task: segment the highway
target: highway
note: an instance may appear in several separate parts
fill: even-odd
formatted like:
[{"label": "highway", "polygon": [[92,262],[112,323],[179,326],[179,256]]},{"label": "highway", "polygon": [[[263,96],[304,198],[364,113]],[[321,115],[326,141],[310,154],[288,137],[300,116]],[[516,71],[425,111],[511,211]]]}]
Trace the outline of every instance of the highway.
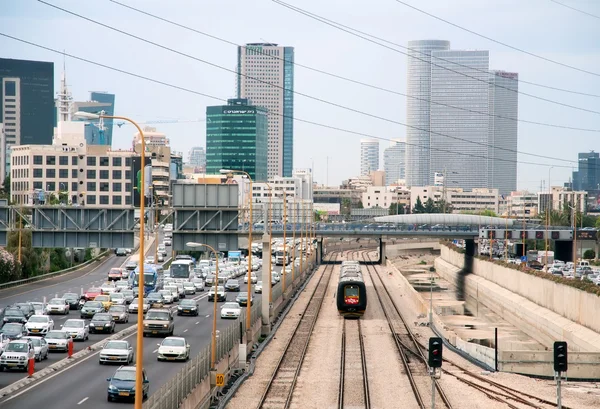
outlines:
[{"label": "highway", "polygon": [[[59,294],[58,297],[67,292],[74,292],[80,294],[81,290],[85,291],[92,286],[98,286],[106,282],[107,275],[112,267],[123,267],[130,257],[117,257],[112,253],[99,264],[84,267],[82,270],[48,280],[38,281],[24,286],[6,289],[0,292],[0,305],[4,307],[17,302],[35,301],[42,302],[45,296],[47,301]],[[0,374],[0,389],[26,377],[25,373],[18,371],[5,371]],[[66,352],[51,352],[47,360],[35,363],[35,370],[38,371],[67,357]],[[102,340],[110,334],[90,334],[88,342],[74,342],[74,352],[79,351]],[[72,311],[67,315],[52,315],[55,325],[55,329],[60,329],[60,325],[70,318],[80,318],[79,310]],[[137,316],[132,314],[127,324],[116,324],[115,333],[137,323]],[[166,261],[171,255],[171,250],[168,246]],[[146,255],[154,254],[152,248]],[[158,240],[162,243],[162,234]]]}]

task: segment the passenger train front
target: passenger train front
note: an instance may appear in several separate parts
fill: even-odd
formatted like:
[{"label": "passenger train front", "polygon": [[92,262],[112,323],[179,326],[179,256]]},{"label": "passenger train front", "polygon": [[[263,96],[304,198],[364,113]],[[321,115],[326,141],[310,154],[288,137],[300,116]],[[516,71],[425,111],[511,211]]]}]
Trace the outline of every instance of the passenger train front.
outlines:
[{"label": "passenger train front", "polygon": [[366,289],[360,266],[357,262],[348,262],[346,261],[342,263],[337,292],[337,305],[339,314],[346,318],[358,318],[365,314],[367,303]]}]

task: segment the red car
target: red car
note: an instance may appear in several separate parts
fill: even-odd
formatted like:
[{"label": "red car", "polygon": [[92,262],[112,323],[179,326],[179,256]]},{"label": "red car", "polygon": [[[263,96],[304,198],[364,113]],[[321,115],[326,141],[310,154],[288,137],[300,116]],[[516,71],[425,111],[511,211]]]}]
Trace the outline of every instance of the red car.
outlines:
[{"label": "red car", "polygon": [[102,294],[102,292],[100,288],[92,287],[85,292],[83,296],[86,301],[93,301],[96,297],[97,296]]}]

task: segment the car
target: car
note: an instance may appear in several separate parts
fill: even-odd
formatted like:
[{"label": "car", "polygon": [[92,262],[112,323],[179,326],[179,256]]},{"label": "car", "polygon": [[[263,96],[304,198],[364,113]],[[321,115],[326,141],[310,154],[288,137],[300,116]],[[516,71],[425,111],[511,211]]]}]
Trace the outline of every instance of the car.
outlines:
[{"label": "car", "polygon": [[44,315],[46,310],[46,306],[44,303],[40,302],[31,302],[32,306],[33,304],[34,312],[35,312],[34,315]]},{"label": "car", "polygon": [[165,260],[165,256],[163,254],[159,253],[157,256],[157,262],[159,263],[163,263]]},{"label": "car", "polygon": [[61,314],[65,315],[69,314],[69,304],[66,299],[62,298],[52,298],[48,303],[46,309],[47,314]]},{"label": "car", "polygon": [[[246,292],[240,292],[236,298],[236,303],[237,301],[240,306],[247,306],[248,302],[248,293]],[[250,303],[251,307],[253,304],[253,300],[251,296],[250,298]]]},{"label": "car", "polygon": [[121,279],[127,281],[129,278],[131,271],[126,268],[124,268],[120,269],[122,270],[121,275]]},{"label": "car", "polygon": [[[113,376],[106,379],[109,383],[107,393],[107,400],[110,402],[114,400],[135,400],[136,366],[121,366],[116,371]],[[145,370],[142,370],[142,396],[144,400],[148,397],[150,384]]]},{"label": "car", "polygon": [[109,311],[108,310],[112,304],[110,297],[110,295],[104,294],[100,295],[99,295],[93,300],[96,301],[101,302],[103,306],[105,311]]},{"label": "car", "polygon": [[126,303],[124,295],[120,293],[111,293],[110,296],[111,306],[116,305],[125,305]]},{"label": "car", "polygon": [[132,364],[134,361],[134,355],[133,348],[129,342],[125,340],[111,340],[105,344],[100,352],[99,357],[99,365],[106,364],[119,363]]},{"label": "car", "polygon": [[49,316],[45,315],[33,315],[25,325],[26,330],[28,335],[45,335],[49,331],[54,330],[54,322]]},{"label": "car", "polygon": [[262,281],[258,281],[255,285],[254,288],[254,292],[258,294],[261,294],[262,292]]},{"label": "car", "polygon": [[170,238],[165,238],[163,244],[166,246],[170,246],[168,247],[172,246],[172,242]]},{"label": "car", "polygon": [[23,302],[21,303],[15,303],[14,306],[22,310],[27,319],[35,313],[35,310],[33,306],[30,302]]},{"label": "car", "polygon": [[179,361],[187,361],[190,356],[190,346],[187,342],[185,338],[181,337],[166,337],[161,343],[158,349],[157,354],[157,361],[164,361],[166,360],[171,361],[181,360]]},{"label": "car", "polygon": [[121,280],[122,278],[122,269],[117,267],[114,267],[109,270],[107,279],[110,281],[114,281]]},{"label": "car", "polygon": [[230,279],[225,283],[225,290],[228,291],[234,291],[236,292],[240,290],[240,284],[238,280]]},{"label": "car", "polygon": [[205,279],[205,286],[210,287],[211,287],[214,285],[216,277],[214,274],[207,274],[204,279]]},{"label": "car", "polygon": [[[258,280],[257,275],[254,273],[252,273],[250,279],[251,277],[251,284],[256,284]],[[244,284],[248,284],[248,277],[246,274],[244,277]]]},{"label": "car", "polygon": [[45,339],[48,344],[49,351],[57,351],[61,350],[67,352],[69,348],[69,345],[73,343],[73,339],[68,332],[60,330],[52,330],[47,333]]},{"label": "car", "polygon": [[[139,298],[134,298],[130,304],[129,305],[128,309],[130,314],[133,313],[137,314],[138,312]],[[145,314],[149,310],[150,306],[148,303],[146,298],[144,298],[143,301],[143,313]]]},{"label": "car", "polygon": [[185,290],[183,286],[183,283],[179,282],[174,282],[173,285],[175,285],[177,287],[179,296],[179,299],[185,298],[186,296]]},{"label": "car", "polygon": [[0,359],[0,371],[4,371],[6,369],[20,369],[28,372],[29,360],[35,358],[35,349],[32,342],[27,339],[12,340],[8,343]]},{"label": "car", "polygon": [[122,290],[130,289],[130,286],[128,281],[122,279],[115,282],[115,285],[119,291],[120,292],[124,291]]},{"label": "car", "polygon": [[115,323],[113,319],[111,314],[107,313],[98,313],[90,320],[89,327],[89,333],[114,333],[115,329]]},{"label": "car", "polygon": [[121,291],[121,293],[125,300],[126,305],[132,304],[131,303],[135,297],[134,298],[134,294],[133,290],[129,289],[125,289]]},{"label": "car", "polygon": [[22,339],[29,339],[32,343],[34,348],[35,356],[35,360],[39,362],[43,360],[48,359],[49,350],[47,342],[44,337],[32,336],[30,337],[25,337]]},{"label": "car", "polygon": [[123,248],[117,248],[115,251],[115,255],[120,257],[129,255],[128,254],[127,249]]},{"label": "car", "polygon": [[192,278],[191,282],[195,287],[196,291],[204,291],[204,282],[202,278]]},{"label": "car", "polygon": [[153,292],[148,294],[146,298],[150,306],[150,308],[161,308],[164,306],[165,302],[164,298],[162,294],[157,292]]},{"label": "car", "polygon": [[279,273],[277,272],[272,272],[272,277],[276,283],[280,281],[281,279],[281,277]]},{"label": "car", "polygon": [[179,290],[177,286],[173,283],[171,284],[165,285],[163,289],[171,292],[173,299],[174,303],[175,302],[179,301]]},{"label": "car", "polygon": [[91,301],[95,299],[95,297],[102,294],[102,290],[100,288],[96,287],[91,287],[84,293],[83,297],[85,301]]},{"label": "car", "polygon": [[149,265],[155,264],[155,260],[154,256],[147,256],[144,261],[144,264],[151,264]]},{"label": "car", "polygon": [[125,270],[130,272],[135,270],[137,268],[138,264],[137,262],[133,261],[128,261],[125,265]]},{"label": "car", "polygon": [[[226,296],[225,291],[223,286],[218,286],[216,290],[217,294],[217,301],[226,301]],[[215,297],[215,288],[214,286],[209,290],[207,299],[209,302],[214,301]]]},{"label": "car", "polygon": [[167,309],[157,309],[151,308],[147,313],[143,321],[143,336],[154,335],[163,335],[172,336],[174,331],[174,317],[172,312]]},{"label": "car", "polygon": [[163,244],[159,244],[157,250],[158,254],[165,256],[167,255],[166,246]]},{"label": "car", "polygon": [[11,322],[13,323],[8,323],[4,324],[0,330],[0,333],[4,334],[7,339],[12,340],[19,339],[28,334],[23,323]]},{"label": "car", "polygon": [[118,292],[118,290],[114,284],[113,282],[107,282],[100,287],[101,293],[102,294],[106,295],[110,295],[111,293]]},{"label": "car", "polygon": [[80,316],[82,319],[87,318],[92,318],[96,313],[105,311],[103,304],[99,301],[87,301],[82,307],[80,311]]},{"label": "car", "polygon": [[80,302],[79,304],[80,297],[77,293],[67,292],[69,293],[64,293],[62,297],[61,298],[65,299],[69,305],[69,310],[78,310],[80,307]]},{"label": "car", "polygon": [[221,317],[222,319],[229,318],[239,318],[242,310],[239,304],[234,302],[226,302],[221,308]]},{"label": "car", "polygon": [[86,341],[89,337],[89,328],[86,324],[85,320],[81,319],[67,319],[61,327],[63,331],[67,332],[73,340],[78,341]]},{"label": "car", "polygon": [[173,302],[173,295],[171,291],[167,289],[157,291],[163,296],[165,305],[166,304],[172,304]]},{"label": "car", "polygon": [[129,313],[127,307],[124,305],[112,305],[109,309],[108,313],[112,315],[113,320],[118,323],[127,323],[129,319]]},{"label": "car", "polygon": [[14,307],[9,307],[4,310],[4,316],[3,321],[6,325],[6,323],[16,323],[25,324],[28,320],[24,313],[21,309]]},{"label": "car", "polygon": [[187,282],[183,282],[183,287],[186,295],[194,295],[196,292],[196,287],[192,282],[186,281]]},{"label": "car", "polygon": [[179,304],[177,308],[177,314],[178,316],[187,315],[198,316],[199,314],[197,301],[196,301],[192,299],[185,299],[187,300],[182,300]]}]

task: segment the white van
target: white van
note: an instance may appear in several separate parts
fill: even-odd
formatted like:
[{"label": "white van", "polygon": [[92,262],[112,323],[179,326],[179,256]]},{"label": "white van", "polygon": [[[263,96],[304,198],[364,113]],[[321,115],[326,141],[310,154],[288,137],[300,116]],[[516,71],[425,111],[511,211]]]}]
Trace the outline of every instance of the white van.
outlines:
[{"label": "white van", "polygon": [[577,266],[578,268],[585,267],[590,267],[590,265],[589,261],[585,260],[580,260],[582,261],[579,261]]}]

